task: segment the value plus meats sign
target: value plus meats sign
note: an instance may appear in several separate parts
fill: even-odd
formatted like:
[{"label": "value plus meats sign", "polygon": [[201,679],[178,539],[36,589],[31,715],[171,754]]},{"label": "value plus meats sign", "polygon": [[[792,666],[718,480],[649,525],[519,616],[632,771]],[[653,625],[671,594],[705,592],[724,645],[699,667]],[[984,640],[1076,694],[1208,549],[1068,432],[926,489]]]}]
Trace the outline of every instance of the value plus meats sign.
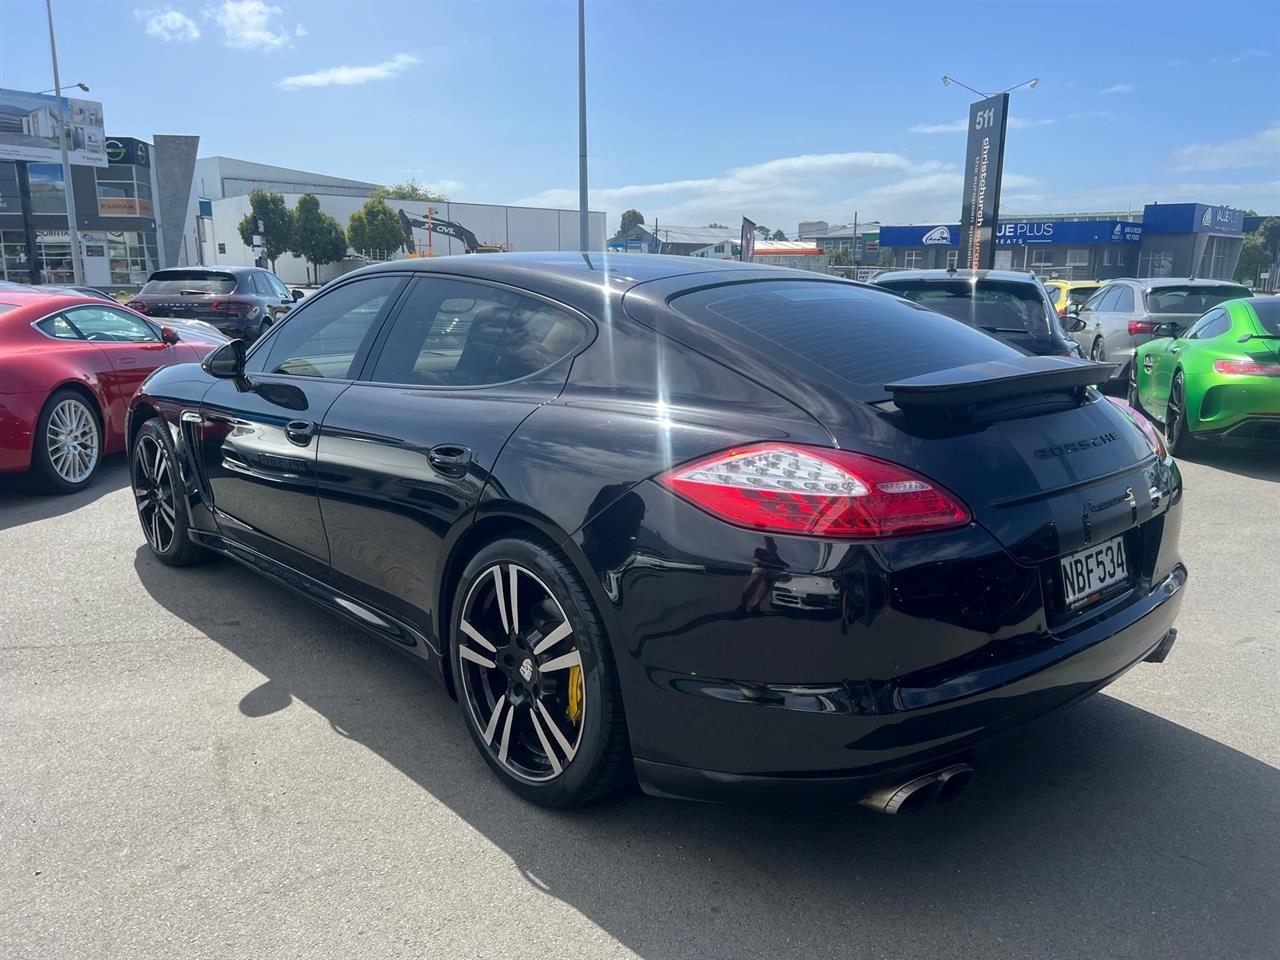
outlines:
[{"label": "value plus meats sign", "polygon": [[973,269],[991,269],[994,263],[995,235],[998,212],[1009,95],[1004,93],[973,104],[970,109],[965,168],[965,182],[962,204],[960,265]]}]

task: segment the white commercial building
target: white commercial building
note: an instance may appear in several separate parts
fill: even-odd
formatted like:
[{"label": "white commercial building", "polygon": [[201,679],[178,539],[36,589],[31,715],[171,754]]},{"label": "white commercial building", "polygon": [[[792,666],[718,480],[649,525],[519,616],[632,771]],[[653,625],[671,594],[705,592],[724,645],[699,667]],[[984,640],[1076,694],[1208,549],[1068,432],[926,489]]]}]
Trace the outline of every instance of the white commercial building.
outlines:
[{"label": "white commercial building", "polygon": [[[186,233],[187,263],[253,265],[255,252],[243,243],[237,226],[250,210],[249,193],[254,188],[281,193],[287,206],[294,209],[303,192],[316,195],[322,211],[335,218],[345,231],[351,215],[363,206],[376,184],[214,156],[196,161],[195,193]],[[396,250],[352,251],[346,261],[320,267],[320,281],[327,281],[370,260],[393,259],[406,256],[411,249],[419,255],[438,256],[467,253],[465,241],[425,227],[429,222],[438,227],[440,221],[458,225],[483,250],[531,251],[580,249],[578,211],[471,203],[388,200],[388,206],[408,219],[413,241]],[[276,261],[276,273],[289,285],[299,285],[307,281],[307,264],[300,258],[287,254]],[[605,213],[589,213],[590,250],[603,250],[606,234]]]}]

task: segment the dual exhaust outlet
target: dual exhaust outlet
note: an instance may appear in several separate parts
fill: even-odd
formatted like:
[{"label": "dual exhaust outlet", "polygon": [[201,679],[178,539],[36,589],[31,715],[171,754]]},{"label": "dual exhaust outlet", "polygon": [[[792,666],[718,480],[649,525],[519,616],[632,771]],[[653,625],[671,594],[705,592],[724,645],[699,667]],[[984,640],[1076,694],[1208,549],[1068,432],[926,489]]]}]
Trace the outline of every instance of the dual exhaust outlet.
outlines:
[{"label": "dual exhaust outlet", "polygon": [[945,803],[958,797],[967,787],[972,780],[975,771],[968,764],[958,763],[921,775],[905,782],[884,787],[872,792],[859,801],[861,805],[885,814],[899,814],[913,812],[934,803]]}]

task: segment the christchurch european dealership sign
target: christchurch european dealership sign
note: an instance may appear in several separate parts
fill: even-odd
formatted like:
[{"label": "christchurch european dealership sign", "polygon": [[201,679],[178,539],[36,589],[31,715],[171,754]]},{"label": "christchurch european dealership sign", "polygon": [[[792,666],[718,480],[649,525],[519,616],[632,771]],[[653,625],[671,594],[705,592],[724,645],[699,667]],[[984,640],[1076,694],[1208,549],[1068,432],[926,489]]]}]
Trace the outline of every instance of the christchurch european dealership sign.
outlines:
[{"label": "christchurch european dealership sign", "polygon": [[[1012,246],[1042,244],[1050,244],[1084,246],[1098,244],[1136,244],[1141,241],[1143,224],[1119,220],[1073,221],[1033,220],[1012,220],[999,223],[996,229],[995,246]],[[938,245],[954,247],[960,245],[961,225],[922,225],[918,226],[885,226],[880,229],[880,244],[882,248],[923,247]]]},{"label": "christchurch european dealership sign", "polygon": [[968,138],[964,171],[965,179],[960,230],[960,264],[973,269],[991,269],[994,263],[995,229],[997,224],[1009,95],[1002,93],[971,105],[968,126]]},{"label": "christchurch european dealership sign", "polygon": [[62,127],[66,126],[67,146],[70,163],[100,167],[108,165],[103,123],[103,108],[101,102],[66,98],[60,103],[54,96],[0,88],[0,159],[44,163],[61,163],[60,142]]}]

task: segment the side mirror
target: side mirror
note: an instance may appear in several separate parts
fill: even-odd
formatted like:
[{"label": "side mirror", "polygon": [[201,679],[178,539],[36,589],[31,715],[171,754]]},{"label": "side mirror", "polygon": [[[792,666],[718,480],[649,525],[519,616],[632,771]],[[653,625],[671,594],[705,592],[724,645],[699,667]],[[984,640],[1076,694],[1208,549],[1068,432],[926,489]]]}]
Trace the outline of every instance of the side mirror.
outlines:
[{"label": "side mirror", "polygon": [[161,327],[160,337],[163,343],[172,345],[178,343],[181,339],[177,331],[167,325]]},{"label": "side mirror", "polygon": [[1087,326],[1086,321],[1077,315],[1072,315],[1072,321],[1068,327],[1068,332],[1074,333],[1084,330]]},{"label": "side mirror", "polygon": [[237,379],[242,377],[244,373],[246,352],[245,344],[242,339],[234,339],[220,346],[206,355],[201,364],[202,368],[213,377],[220,379]]},{"label": "side mirror", "polygon": [[1177,323],[1171,322],[1163,322],[1155,325],[1152,331],[1153,337],[1157,339],[1162,338],[1177,338],[1181,332],[1181,328]]},{"label": "side mirror", "polygon": [[292,299],[296,302],[304,298],[304,294],[302,290],[296,289],[291,290]]}]

